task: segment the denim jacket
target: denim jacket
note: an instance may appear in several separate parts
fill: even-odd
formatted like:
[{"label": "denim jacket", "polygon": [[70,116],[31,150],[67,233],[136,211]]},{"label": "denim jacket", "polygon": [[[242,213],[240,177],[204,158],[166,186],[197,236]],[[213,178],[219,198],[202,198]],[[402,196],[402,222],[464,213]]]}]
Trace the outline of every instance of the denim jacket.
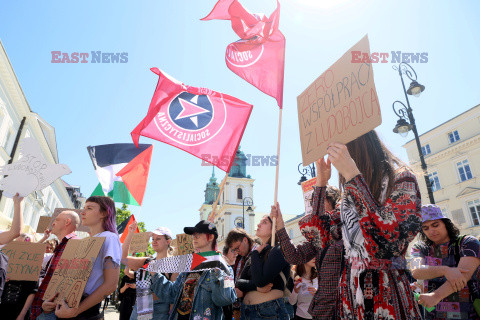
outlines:
[{"label": "denim jacket", "polygon": [[[237,297],[234,286],[229,284],[233,282],[231,276],[225,288],[225,277],[228,275],[222,270],[216,268],[203,271],[198,281],[193,300],[193,304],[190,316],[190,320],[219,320],[224,319],[222,308],[235,302]],[[188,274],[183,271],[178,277],[174,283],[170,282],[161,274],[155,274],[152,278],[152,284],[151,289],[156,294],[160,301],[169,303],[174,305],[169,320],[175,320],[178,318],[177,305],[181,295],[184,283]],[[230,267],[231,275],[233,273]]]}]

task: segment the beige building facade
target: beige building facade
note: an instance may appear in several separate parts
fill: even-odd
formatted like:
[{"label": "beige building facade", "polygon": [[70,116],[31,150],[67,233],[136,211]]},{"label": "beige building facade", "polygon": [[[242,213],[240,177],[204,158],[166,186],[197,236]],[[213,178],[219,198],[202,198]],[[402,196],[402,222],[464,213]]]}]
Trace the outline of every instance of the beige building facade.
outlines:
[{"label": "beige building facade", "polygon": [[[459,226],[462,234],[468,234],[476,236],[480,236],[480,105],[478,105],[421,135],[420,140],[429,176],[432,186],[435,203],[441,208],[445,215],[451,219]],[[419,156],[415,140],[411,140],[403,146],[406,150],[410,164],[419,174],[418,179],[422,196],[422,204],[428,204],[429,200],[425,180],[421,169]]]}]

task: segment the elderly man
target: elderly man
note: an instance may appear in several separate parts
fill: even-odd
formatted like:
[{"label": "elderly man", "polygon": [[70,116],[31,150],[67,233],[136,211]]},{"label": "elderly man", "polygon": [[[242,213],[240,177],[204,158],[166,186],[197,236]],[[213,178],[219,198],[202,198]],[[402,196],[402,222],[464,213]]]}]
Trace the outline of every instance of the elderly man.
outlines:
[{"label": "elderly man", "polygon": [[[63,211],[57,216],[52,224],[51,231],[60,241],[60,242],[54,251],[51,260],[47,263],[45,276],[34,298],[31,309],[31,319],[34,320],[43,312],[48,313],[54,313],[56,304],[43,301],[43,296],[51,279],[65,247],[69,240],[77,238],[75,231],[79,226],[81,221],[79,215],[73,211]],[[43,305],[43,311],[42,308],[42,303]]]}]

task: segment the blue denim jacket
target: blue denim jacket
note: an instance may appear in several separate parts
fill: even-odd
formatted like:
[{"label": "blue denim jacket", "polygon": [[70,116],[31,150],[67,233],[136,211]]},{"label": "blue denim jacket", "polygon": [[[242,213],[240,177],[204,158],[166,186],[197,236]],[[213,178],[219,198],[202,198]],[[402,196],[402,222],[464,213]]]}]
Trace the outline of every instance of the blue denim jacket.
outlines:
[{"label": "blue denim jacket", "polygon": [[[235,302],[237,297],[234,287],[229,282],[225,288],[225,281],[226,273],[219,269],[210,269],[203,272],[198,281],[193,300],[193,305],[190,316],[190,320],[219,320],[224,319],[222,308]],[[174,305],[169,320],[176,320],[179,314],[176,312],[177,306],[185,280],[188,274],[184,272],[180,274],[174,283],[170,282],[161,274],[155,274],[152,278],[152,284],[151,289],[156,294],[160,301],[169,303]],[[233,273],[230,267],[231,275]]]}]

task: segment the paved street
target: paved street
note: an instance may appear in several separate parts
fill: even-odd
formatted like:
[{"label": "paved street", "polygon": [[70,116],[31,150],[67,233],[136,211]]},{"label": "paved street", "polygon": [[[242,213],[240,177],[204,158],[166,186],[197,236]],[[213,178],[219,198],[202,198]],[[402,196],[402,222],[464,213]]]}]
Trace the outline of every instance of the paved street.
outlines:
[{"label": "paved street", "polygon": [[119,314],[113,305],[109,305],[105,310],[105,315],[104,319],[107,320],[118,320],[119,318]]}]

